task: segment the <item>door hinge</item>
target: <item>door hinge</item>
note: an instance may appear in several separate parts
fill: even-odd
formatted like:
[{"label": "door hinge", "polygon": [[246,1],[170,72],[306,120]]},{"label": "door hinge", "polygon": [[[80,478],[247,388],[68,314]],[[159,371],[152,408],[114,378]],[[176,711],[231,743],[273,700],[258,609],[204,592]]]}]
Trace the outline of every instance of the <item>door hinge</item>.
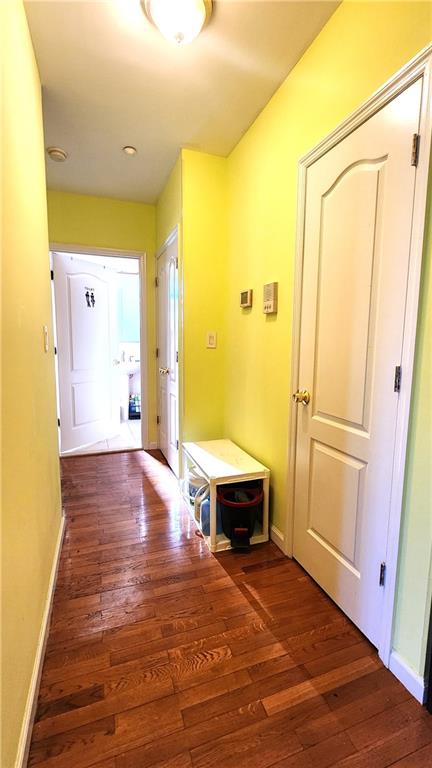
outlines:
[{"label": "door hinge", "polygon": [[180,441],[176,440],[176,448],[178,451],[179,447],[179,442]]},{"label": "door hinge", "polygon": [[380,566],[379,585],[380,586],[384,586],[385,582],[386,568],[386,563],[382,562]]},{"label": "door hinge", "polygon": [[178,269],[178,257],[177,259],[176,257],[175,264],[176,269]]},{"label": "door hinge", "polygon": [[179,360],[179,354],[177,350],[176,355],[176,361],[178,364]]},{"label": "door hinge", "polygon": [[159,348],[156,348],[155,353],[155,357],[158,358],[159,356]]},{"label": "door hinge", "polygon": [[401,388],[401,366],[399,365],[400,366],[395,366],[394,385],[394,392],[395,392],[399,393]]},{"label": "door hinge", "polygon": [[60,418],[57,419],[58,427],[60,427]]},{"label": "door hinge", "polygon": [[51,280],[54,280],[54,270],[50,270],[50,276]]},{"label": "door hinge", "polygon": [[161,424],[160,423],[160,419],[159,415],[157,415],[156,420],[157,425]]},{"label": "door hinge", "polygon": [[413,135],[412,145],[411,162],[411,166],[416,166],[418,165],[419,153],[420,139],[420,135],[416,133],[414,134]]},{"label": "door hinge", "polygon": [[58,347],[54,346],[54,354],[57,355],[57,348]]},{"label": "door hinge", "polygon": [[159,285],[159,279],[156,275],[155,280],[155,287],[157,288]]}]

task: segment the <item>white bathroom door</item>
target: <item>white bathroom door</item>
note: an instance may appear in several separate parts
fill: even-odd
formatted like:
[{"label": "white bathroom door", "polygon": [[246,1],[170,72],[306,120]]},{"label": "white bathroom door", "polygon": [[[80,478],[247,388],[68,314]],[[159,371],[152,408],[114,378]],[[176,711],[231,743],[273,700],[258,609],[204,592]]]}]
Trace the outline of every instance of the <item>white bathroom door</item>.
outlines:
[{"label": "white bathroom door", "polygon": [[117,301],[114,272],[66,253],[53,253],[56,328],[57,332],[61,454],[113,437],[119,433],[120,421],[117,328]]},{"label": "white bathroom door", "polygon": [[383,603],[382,564],[385,565],[398,405],[398,367],[401,361],[416,168],[411,162],[413,135],[418,133],[423,80],[418,80],[307,169],[302,280],[298,407],[295,488],[294,556],[376,647],[379,643]]},{"label": "white bathroom door", "polygon": [[178,243],[176,235],[159,256],[157,262],[157,305],[158,327],[158,408],[159,430],[159,446],[174,473],[178,476],[179,472],[179,387],[178,344]]}]

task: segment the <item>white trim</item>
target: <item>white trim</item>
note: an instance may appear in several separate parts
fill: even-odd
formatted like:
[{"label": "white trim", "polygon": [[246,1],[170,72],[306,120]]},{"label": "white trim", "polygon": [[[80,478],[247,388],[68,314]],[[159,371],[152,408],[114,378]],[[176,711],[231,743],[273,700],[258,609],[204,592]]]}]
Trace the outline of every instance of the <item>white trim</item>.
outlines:
[{"label": "white trim", "polygon": [[109,257],[131,258],[140,259],[145,255],[145,251],[139,251],[97,247],[90,245],[79,245],[51,242],[50,245],[50,250],[60,252],[73,254],[102,256]]},{"label": "white trim", "polygon": [[[366,121],[408,87],[413,82],[426,75],[426,92],[428,84],[428,76],[430,71],[432,51],[432,43],[423,49],[412,59],[383,84],[371,97],[352,113],[318,144],[300,159],[300,166],[307,168]],[[422,117],[425,117],[425,103],[422,103]],[[422,136],[422,143],[424,147],[426,137]]]},{"label": "white trim", "polygon": [[156,442],[150,442],[148,448],[148,450],[154,450],[158,449],[158,443]]},{"label": "white trim", "polygon": [[[147,291],[147,253],[142,251],[127,250],[58,243],[50,243],[50,255],[55,252],[95,256],[135,259],[139,261],[140,295],[140,367],[141,389],[141,438],[143,450],[148,447],[149,425],[149,419],[148,352],[149,348],[148,339],[148,314]],[[57,396],[57,411],[59,417],[60,405]],[[55,327],[55,308],[53,303],[53,321]],[[56,382],[58,394],[58,376],[56,367]],[[59,434],[59,446],[60,444],[60,432]]]},{"label": "white trim", "polygon": [[178,273],[178,312],[179,354],[179,441],[180,448],[179,455],[179,478],[183,478],[183,452],[181,448],[184,438],[185,410],[185,382],[184,355],[185,355],[184,312],[185,303],[184,300],[184,273],[183,240],[183,226],[182,221],[177,225],[178,251],[179,268]]},{"label": "white trim", "polygon": [[[148,352],[149,348],[148,339],[148,313],[147,290],[147,257],[145,253],[139,259],[140,290],[140,367],[141,401],[141,443],[143,450],[148,446],[149,432],[149,369]],[[145,404],[145,412],[143,408],[143,400]],[[145,397],[143,399],[143,393],[145,393]]]},{"label": "white trim", "polygon": [[15,768],[24,768],[27,764],[31,738],[38,697],[41,676],[51,616],[52,605],[65,529],[65,517],[62,513],[53,559],[47,594],[35,656],[20,735],[15,763]]},{"label": "white trim", "polygon": [[270,538],[278,547],[285,554],[285,539],[284,535],[281,530],[274,525],[271,525],[270,530]]},{"label": "white trim", "polygon": [[[178,334],[177,344],[178,350],[178,403],[179,435],[178,439],[179,443],[179,448],[178,452],[179,460],[179,479],[183,474],[182,460],[183,454],[181,448],[183,441],[184,405],[184,371],[183,366],[184,334],[184,325],[183,321],[184,313],[183,271],[182,250],[180,246],[180,237],[181,229],[180,224],[176,224],[163,243],[158,249],[155,254],[155,278],[157,278],[158,272],[158,260],[169,246],[176,240],[177,242],[177,261],[178,265],[177,269],[178,287],[178,324],[177,322]],[[156,295],[155,309],[156,346],[159,347],[158,315],[158,298]],[[159,411],[159,388],[158,367],[156,364],[156,393],[157,411]],[[159,426],[158,429],[158,442],[156,447],[159,447]]]},{"label": "white trim", "polygon": [[165,251],[177,238],[178,241],[178,236],[179,226],[175,225],[173,229],[169,234],[163,243],[160,247],[156,252],[155,256],[156,262],[160,257]]},{"label": "white trim", "polygon": [[404,686],[414,697],[418,701],[422,704],[424,704],[426,699],[426,689],[425,680],[411,667],[407,663],[397,652],[393,650],[390,655],[389,664],[389,669]]},{"label": "white trim", "polygon": [[[432,44],[424,49],[392,77],[369,99],[299,161],[297,228],[295,266],[291,387],[293,393],[298,388],[300,323],[301,319],[301,300],[306,182],[307,168],[372,116],[415,81],[423,76],[424,86],[420,118],[420,152],[415,183],[412,229],[401,366],[403,372],[395,436],[395,449],[387,546],[386,577],[379,655],[385,665],[389,666],[391,648],[401,516],[403,499],[404,476],[413,372],[424,234],[432,123],[431,84]],[[290,414],[287,487],[288,491],[284,553],[291,557],[293,547],[297,409],[291,403]]]}]

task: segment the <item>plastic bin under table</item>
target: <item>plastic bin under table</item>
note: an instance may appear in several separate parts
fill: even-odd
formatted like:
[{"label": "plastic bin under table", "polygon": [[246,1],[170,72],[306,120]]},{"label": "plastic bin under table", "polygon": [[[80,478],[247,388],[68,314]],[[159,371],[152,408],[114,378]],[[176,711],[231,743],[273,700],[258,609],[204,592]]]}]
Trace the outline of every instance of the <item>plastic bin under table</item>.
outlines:
[{"label": "plastic bin under table", "polygon": [[191,502],[189,488],[189,475],[191,471],[197,472],[208,482],[210,491],[210,535],[202,534],[207,545],[212,552],[222,551],[231,548],[231,541],[222,533],[217,532],[216,512],[217,506],[217,488],[222,485],[247,483],[250,487],[250,482],[255,480],[262,484],[263,496],[261,518],[256,520],[254,532],[250,540],[251,545],[267,541],[269,537],[269,484],[270,470],[241,449],[230,440],[226,439],[217,440],[197,442],[186,442],[182,444],[183,456],[183,470],[182,487],[183,495],[194,516],[195,521],[201,529],[201,521],[195,517],[193,504]]}]

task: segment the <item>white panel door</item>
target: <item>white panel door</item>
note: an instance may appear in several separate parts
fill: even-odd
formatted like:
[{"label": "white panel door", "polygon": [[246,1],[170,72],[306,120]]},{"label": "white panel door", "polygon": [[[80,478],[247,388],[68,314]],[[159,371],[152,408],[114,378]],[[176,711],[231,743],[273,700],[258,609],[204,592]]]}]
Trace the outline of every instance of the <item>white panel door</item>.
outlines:
[{"label": "white panel door", "polygon": [[306,391],[310,396],[309,403],[298,402],[295,497],[294,556],[373,643],[379,644],[384,589],[380,584],[380,565],[385,563],[398,397],[394,384],[395,370],[401,359],[415,177],[416,169],[411,163],[412,135],[418,131],[422,88],[422,80],[418,80],[307,169],[300,341],[299,393]]},{"label": "white panel door", "polygon": [[56,325],[57,335],[61,449],[62,453],[111,438],[118,434],[120,423],[118,361],[115,356],[118,352],[117,335],[117,306],[114,275],[109,269],[79,259],[67,254],[53,253]]},{"label": "white panel door", "polygon": [[178,349],[178,249],[176,236],[164,250],[158,258],[157,267],[158,285],[157,294],[158,338],[158,404],[159,426],[159,446],[174,473],[179,476],[179,402]]}]

